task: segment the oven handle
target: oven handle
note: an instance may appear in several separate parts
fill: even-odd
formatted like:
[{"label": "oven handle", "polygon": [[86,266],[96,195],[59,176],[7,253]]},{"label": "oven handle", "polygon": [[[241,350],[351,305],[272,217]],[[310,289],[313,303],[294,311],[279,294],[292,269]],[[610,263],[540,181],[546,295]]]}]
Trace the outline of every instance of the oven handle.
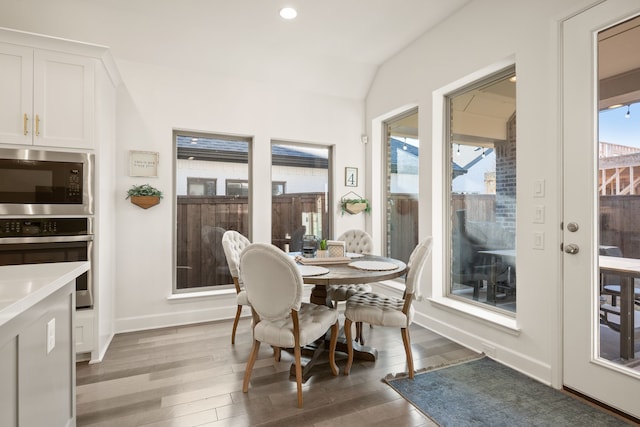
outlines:
[{"label": "oven handle", "polygon": [[46,243],[69,242],[91,241],[95,240],[93,235],[75,235],[73,236],[50,236],[28,237],[14,237],[0,238],[0,244],[13,244],[36,243]]}]

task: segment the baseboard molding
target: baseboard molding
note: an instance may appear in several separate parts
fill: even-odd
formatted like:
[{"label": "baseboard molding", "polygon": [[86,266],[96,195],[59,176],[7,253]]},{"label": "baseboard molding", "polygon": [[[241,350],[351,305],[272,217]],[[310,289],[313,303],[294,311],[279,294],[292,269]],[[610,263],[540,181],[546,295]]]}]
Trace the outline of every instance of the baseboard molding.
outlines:
[{"label": "baseboard molding", "polygon": [[[190,310],[150,315],[121,318],[115,320],[115,333],[122,333],[153,329],[213,321],[231,319],[235,317],[237,306],[232,306],[215,308],[215,307],[197,310],[190,309]],[[242,317],[246,317],[251,316],[250,307],[243,308]]]},{"label": "baseboard molding", "polygon": [[[484,353],[489,357],[546,385],[553,386],[552,381],[552,371],[551,366],[507,347],[502,346],[496,343],[488,342],[485,338],[474,335],[464,330],[441,321],[424,313],[415,312],[414,323],[432,331],[468,348],[472,349],[480,353]],[[490,348],[492,354],[488,354],[487,348]]]}]

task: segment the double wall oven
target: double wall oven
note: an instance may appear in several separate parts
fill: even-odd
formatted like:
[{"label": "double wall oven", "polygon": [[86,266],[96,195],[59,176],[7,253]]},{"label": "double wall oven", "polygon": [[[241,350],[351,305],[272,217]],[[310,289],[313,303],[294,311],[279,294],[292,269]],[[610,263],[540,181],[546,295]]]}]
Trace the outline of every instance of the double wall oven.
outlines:
[{"label": "double wall oven", "polygon": [[[0,148],[0,266],[8,265],[92,260],[93,248],[93,175],[93,155],[86,153],[74,153],[25,149],[10,149]],[[92,269],[76,279],[76,308],[89,308],[93,306],[93,290]]]}]

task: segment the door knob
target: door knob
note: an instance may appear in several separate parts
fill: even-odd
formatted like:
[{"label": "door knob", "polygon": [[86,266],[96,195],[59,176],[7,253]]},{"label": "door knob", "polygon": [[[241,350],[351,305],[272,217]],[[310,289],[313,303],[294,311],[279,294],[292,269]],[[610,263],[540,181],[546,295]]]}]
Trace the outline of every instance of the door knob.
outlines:
[{"label": "door knob", "polygon": [[575,222],[569,222],[567,226],[568,231],[573,232],[574,232],[578,231],[579,227],[577,223]]},{"label": "door knob", "polygon": [[569,244],[565,246],[564,251],[569,254],[576,254],[579,252],[579,248],[578,245],[574,244]]}]

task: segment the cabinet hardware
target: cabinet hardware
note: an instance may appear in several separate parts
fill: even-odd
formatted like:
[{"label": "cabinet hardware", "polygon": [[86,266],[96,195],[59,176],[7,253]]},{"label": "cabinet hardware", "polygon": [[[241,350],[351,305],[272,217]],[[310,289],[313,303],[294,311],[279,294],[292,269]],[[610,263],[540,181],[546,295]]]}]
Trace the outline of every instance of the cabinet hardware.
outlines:
[{"label": "cabinet hardware", "polygon": [[39,126],[40,118],[39,120],[39,115],[36,115],[36,136],[38,136],[40,135]]},{"label": "cabinet hardware", "polygon": [[24,113],[23,120],[23,127],[24,135],[26,136],[28,133],[28,126],[27,128],[28,117],[26,113]]}]

